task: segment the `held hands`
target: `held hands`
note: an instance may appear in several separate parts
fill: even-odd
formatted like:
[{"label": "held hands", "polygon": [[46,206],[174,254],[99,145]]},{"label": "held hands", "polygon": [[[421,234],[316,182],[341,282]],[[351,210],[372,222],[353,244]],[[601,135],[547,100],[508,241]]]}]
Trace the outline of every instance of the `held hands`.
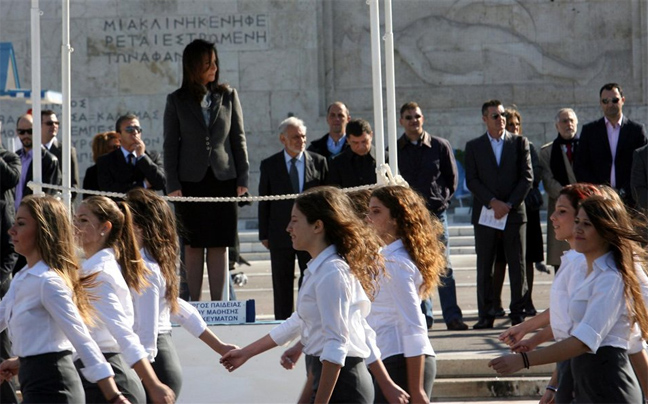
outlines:
[{"label": "held hands", "polygon": [[529,352],[537,347],[538,343],[536,343],[534,338],[532,337],[533,338],[526,339],[519,342],[511,346],[511,351],[514,352],[518,353],[523,352]]},{"label": "held hands", "polygon": [[10,380],[10,379],[18,374],[20,363],[18,357],[7,359],[0,363],[0,383],[6,381]]},{"label": "held hands", "polygon": [[526,334],[526,330],[524,330],[523,323],[516,325],[511,327],[499,335],[498,339],[506,344],[511,347],[521,340]]},{"label": "held hands", "polygon": [[492,360],[487,365],[492,368],[501,376],[509,375],[518,371],[524,368],[524,361],[521,355],[512,354],[508,354]]},{"label": "held hands", "polygon": [[296,365],[302,353],[303,345],[299,342],[292,347],[286,350],[282,355],[280,361],[281,366],[288,370],[292,370]]},{"label": "held hands", "polygon": [[250,357],[243,349],[235,349],[231,350],[221,357],[220,362],[229,372],[232,372],[244,364]]},{"label": "held hands", "polygon": [[496,219],[500,219],[506,215],[507,214],[508,214],[511,208],[504,202],[496,199],[493,199],[490,203],[490,205],[494,212],[494,216]]}]

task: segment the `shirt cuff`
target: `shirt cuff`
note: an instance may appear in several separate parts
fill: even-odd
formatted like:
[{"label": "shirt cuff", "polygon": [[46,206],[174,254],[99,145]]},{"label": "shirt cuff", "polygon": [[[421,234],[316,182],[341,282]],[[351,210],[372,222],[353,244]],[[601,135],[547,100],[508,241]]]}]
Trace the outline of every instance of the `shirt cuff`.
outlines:
[{"label": "shirt cuff", "polygon": [[426,335],[412,335],[408,336],[404,336],[403,339],[404,353],[404,357],[412,357],[426,354],[427,349],[426,349],[429,343],[429,337]]},{"label": "shirt cuff", "polygon": [[589,348],[591,352],[595,353],[598,349],[602,341],[603,337],[587,324],[581,323],[574,330],[571,335],[577,338]]},{"label": "shirt cuff", "polygon": [[81,372],[86,379],[91,382],[94,383],[105,378],[114,376],[114,373],[110,364],[105,362],[88,367],[81,368]]},{"label": "shirt cuff", "polygon": [[202,318],[200,314],[195,307],[181,299],[178,299],[179,309],[177,313],[171,313],[170,318],[171,321],[181,326],[196,338],[199,338],[206,329],[207,325]]},{"label": "shirt cuff", "polygon": [[122,351],[121,354],[128,366],[131,367],[139,361],[143,359],[148,358],[148,354],[144,348],[139,344],[132,344],[128,348]]},{"label": "shirt cuff", "polygon": [[347,354],[347,350],[337,344],[340,341],[335,341],[337,346],[325,346],[320,357],[320,362],[325,360],[339,365],[344,366]]}]

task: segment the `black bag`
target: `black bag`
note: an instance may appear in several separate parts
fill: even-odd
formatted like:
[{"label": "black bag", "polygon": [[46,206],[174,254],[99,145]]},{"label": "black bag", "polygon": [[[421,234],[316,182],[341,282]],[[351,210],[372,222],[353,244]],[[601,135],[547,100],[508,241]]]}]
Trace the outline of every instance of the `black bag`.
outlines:
[{"label": "black bag", "polygon": [[525,198],[525,204],[527,210],[536,211],[540,210],[540,209],[543,204],[543,198],[541,193],[538,188],[532,188],[529,192]]}]

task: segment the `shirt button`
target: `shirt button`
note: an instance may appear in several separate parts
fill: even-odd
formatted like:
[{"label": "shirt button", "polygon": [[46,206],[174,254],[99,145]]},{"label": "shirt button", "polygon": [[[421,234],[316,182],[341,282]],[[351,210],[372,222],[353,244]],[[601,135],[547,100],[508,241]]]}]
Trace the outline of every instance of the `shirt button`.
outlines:
[{"label": "shirt button", "polygon": [[209,137],[204,138],[207,140],[209,140]]}]

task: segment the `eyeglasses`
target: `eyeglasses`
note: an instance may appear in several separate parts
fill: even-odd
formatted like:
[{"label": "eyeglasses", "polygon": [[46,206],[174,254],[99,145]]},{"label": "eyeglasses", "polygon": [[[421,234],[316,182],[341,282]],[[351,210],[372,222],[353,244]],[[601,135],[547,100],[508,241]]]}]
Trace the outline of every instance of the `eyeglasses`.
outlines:
[{"label": "eyeglasses", "polygon": [[127,126],[125,129],[126,132],[131,133],[142,133],[142,128],[139,126]]},{"label": "eyeglasses", "polygon": [[58,121],[48,121],[43,123],[48,126],[52,126],[57,125],[55,126],[60,126],[60,122]]},{"label": "eyeglasses", "polygon": [[410,120],[414,119],[418,120],[422,118],[422,115],[418,115],[418,114],[413,116],[411,115],[406,115],[405,114],[404,119],[409,121]]},{"label": "eyeglasses", "polygon": [[614,104],[618,104],[621,98],[615,97],[611,99],[601,99],[601,102],[605,105],[609,104],[610,102]]},{"label": "eyeglasses", "polygon": [[20,135],[24,135],[27,134],[32,135],[33,133],[33,129],[17,129],[17,133]]},{"label": "eyeglasses", "polygon": [[495,120],[495,119],[499,119],[501,117],[506,119],[508,115],[506,112],[502,112],[500,113],[494,113],[490,115],[491,118]]}]

